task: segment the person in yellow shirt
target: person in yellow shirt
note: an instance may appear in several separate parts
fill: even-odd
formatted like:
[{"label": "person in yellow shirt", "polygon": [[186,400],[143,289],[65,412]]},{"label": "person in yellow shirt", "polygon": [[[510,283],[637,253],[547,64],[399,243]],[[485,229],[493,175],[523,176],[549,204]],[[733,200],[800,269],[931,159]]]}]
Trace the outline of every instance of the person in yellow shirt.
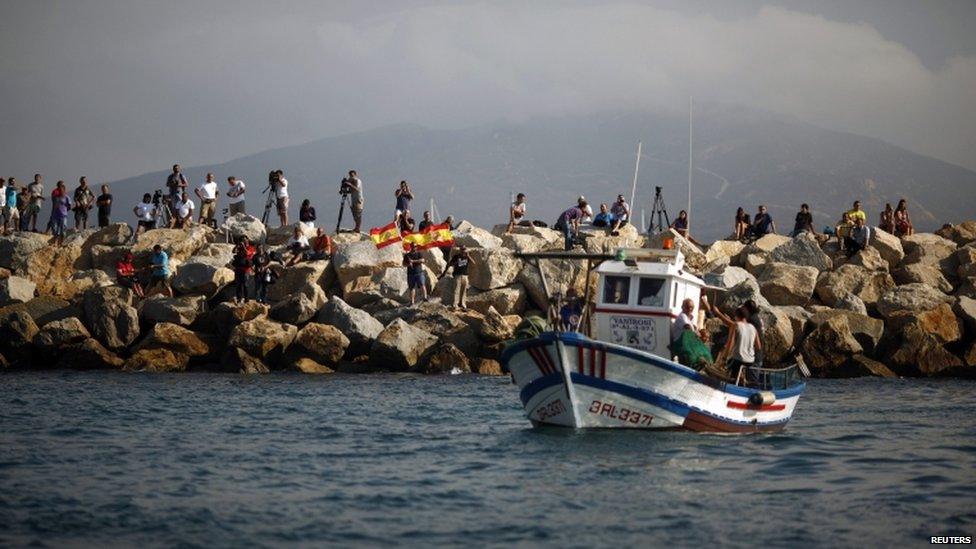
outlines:
[{"label": "person in yellow shirt", "polygon": [[858,200],[853,203],[852,209],[847,211],[846,215],[850,217],[850,220],[853,224],[859,218],[866,223],[866,213],[861,208],[861,204],[859,200]]}]

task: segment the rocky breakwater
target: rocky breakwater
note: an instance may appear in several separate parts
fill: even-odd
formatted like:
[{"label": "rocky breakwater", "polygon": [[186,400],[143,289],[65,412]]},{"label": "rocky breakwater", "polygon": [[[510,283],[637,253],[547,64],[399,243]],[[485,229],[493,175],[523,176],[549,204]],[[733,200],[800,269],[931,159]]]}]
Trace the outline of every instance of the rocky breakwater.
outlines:
[{"label": "rocky breakwater", "polygon": [[[267,229],[255,217],[237,216],[218,229],[152,230],[131,245],[131,229],[123,224],[72,234],[61,247],[51,246],[47,237],[22,232],[0,238],[0,361],[7,368],[120,369],[138,371],[204,370],[249,373],[289,370],[313,374],[386,371],[502,373],[497,358],[523,316],[546,309],[545,294],[539,273],[515,254],[562,249],[562,235],[549,229],[520,227],[508,235],[500,224],[489,231],[463,221],[454,232],[456,242],[467,246],[471,254],[467,312],[444,307],[454,289],[452,276],[437,280],[447,264],[441,249],[424,251],[425,269],[432,284],[430,301],[409,307],[402,255],[395,246],[377,250],[364,234],[340,234],[333,259],[273,267],[281,274],[269,293],[269,304],[233,304],[230,236],[245,235],[274,249],[282,247],[292,229]],[[586,250],[597,253],[620,247],[659,247],[669,237],[684,251],[690,268],[729,290],[717,297],[717,305],[729,312],[747,299],[755,299],[763,309],[767,363],[782,363],[800,353],[816,375],[827,377],[870,375],[971,375],[976,369],[976,224],[966,223],[931,234],[900,239],[880,233],[870,248],[849,259],[832,245],[809,238],[766,237],[750,245],[722,240],[703,250],[672,233],[645,238],[630,226],[613,238],[601,230],[587,230]],[[150,249],[158,243],[170,254],[174,297],[139,298],[114,284],[114,265],[126,251],[135,254],[137,267],[148,265]],[[542,263],[551,287],[585,289],[596,277],[586,280],[584,261],[564,260]],[[713,320],[707,322],[716,348],[722,344],[726,331]]]}]

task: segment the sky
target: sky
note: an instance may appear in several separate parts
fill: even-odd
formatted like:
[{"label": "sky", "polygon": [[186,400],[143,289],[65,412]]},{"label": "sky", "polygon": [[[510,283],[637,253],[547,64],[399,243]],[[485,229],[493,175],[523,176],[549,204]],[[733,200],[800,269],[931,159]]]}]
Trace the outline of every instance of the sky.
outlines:
[{"label": "sky", "polygon": [[871,136],[976,170],[976,2],[969,0],[728,1],[668,0],[641,2],[550,1],[454,2],[414,1],[282,1],[2,0],[0,12],[0,175],[27,180],[34,172],[73,183],[82,174],[97,183],[164,169],[177,162],[187,165],[221,162],[256,152],[396,123],[452,128],[542,116],[627,109],[679,112],[689,100],[725,102],[792,115],[824,127]]}]

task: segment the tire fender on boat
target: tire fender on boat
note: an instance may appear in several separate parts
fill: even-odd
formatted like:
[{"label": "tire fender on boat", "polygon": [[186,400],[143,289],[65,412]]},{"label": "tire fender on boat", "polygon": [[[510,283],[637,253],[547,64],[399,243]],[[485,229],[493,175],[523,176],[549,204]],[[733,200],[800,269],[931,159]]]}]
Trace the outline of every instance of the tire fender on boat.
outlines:
[{"label": "tire fender on boat", "polygon": [[769,405],[775,402],[776,398],[774,393],[770,391],[761,391],[751,395],[748,400],[748,404],[755,406],[762,406]]}]

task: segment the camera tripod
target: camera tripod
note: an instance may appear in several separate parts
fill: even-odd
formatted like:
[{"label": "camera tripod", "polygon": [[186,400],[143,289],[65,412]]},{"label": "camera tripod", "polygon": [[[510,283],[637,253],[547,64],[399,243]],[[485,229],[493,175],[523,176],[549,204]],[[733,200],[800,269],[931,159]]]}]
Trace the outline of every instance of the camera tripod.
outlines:
[{"label": "camera tripod", "polygon": [[670,221],[666,206],[663,200],[661,187],[655,187],[655,198],[652,207],[650,217],[651,222],[647,232],[650,234],[657,234],[667,230],[670,226]]},{"label": "camera tripod", "polygon": [[341,199],[335,234],[339,234],[341,230],[341,222],[343,217],[344,209],[348,200],[348,193],[344,192],[340,192],[341,196]]},{"label": "camera tripod", "polygon": [[267,198],[261,220],[264,225],[268,225],[269,218],[273,207],[275,206],[276,191],[274,183],[270,183],[262,192],[262,194],[267,193]]},{"label": "camera tripod", "polygon": [[154,205],[153,221],[156,228],[169,228],[172,221],[172,217],[171,208],[173,207],[171,199],[163,198],[159,202],[155,202]]}]

